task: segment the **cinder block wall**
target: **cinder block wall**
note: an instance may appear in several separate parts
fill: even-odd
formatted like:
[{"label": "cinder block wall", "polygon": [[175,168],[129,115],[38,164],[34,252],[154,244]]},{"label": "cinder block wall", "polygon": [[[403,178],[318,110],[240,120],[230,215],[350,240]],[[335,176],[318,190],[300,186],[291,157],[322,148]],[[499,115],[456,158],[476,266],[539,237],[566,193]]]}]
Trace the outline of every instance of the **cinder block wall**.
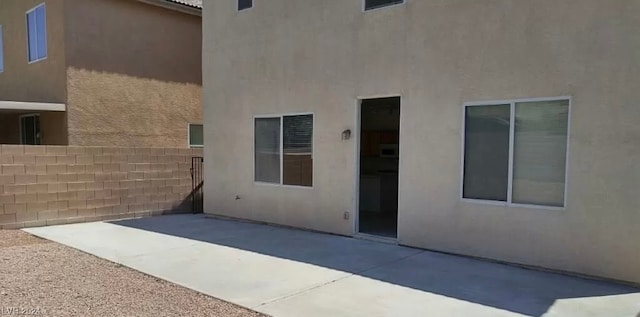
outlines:
[{"label": "cinder block wall", "polygon": [[202,149],[85,147],[0,145],[0,227],[6,229],[138,217],[191,211],[191,156],[202,156]]}]

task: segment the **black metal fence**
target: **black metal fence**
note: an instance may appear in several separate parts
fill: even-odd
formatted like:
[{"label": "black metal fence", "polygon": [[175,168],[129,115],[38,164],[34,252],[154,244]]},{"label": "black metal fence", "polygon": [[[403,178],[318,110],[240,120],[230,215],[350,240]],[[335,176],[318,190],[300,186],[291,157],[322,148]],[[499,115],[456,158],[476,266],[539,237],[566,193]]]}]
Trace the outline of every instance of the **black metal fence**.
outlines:
[{"label": "black metal fence", "polygon": [[203,157],[192,157],[191,168],[192,188],[192,192],[191,196],[192,200],[192,209],[193,213],[200,213],[204,212],[203,203]]}]

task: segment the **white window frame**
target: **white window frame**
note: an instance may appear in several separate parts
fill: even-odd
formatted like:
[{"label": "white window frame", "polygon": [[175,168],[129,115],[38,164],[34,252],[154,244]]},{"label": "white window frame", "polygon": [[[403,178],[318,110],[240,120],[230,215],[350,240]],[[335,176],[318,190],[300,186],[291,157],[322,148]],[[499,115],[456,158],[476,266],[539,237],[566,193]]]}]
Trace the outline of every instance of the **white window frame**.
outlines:
[{"label": "white window frame", "polygon": [[368,9],[366,7],[366,1],[368,0],[362,0],[362,12],[370,12],[375,11],[386,8],[396,6],[402,5],[406,4],[408,0],[403,0],[400,2],[390,4],[382,5]]},{"label": "white window frame", "polygon": [[2,57],[0,63],[0,73],[3,73],[4,71],[4,59],[5,61],[4,54],[4,45],[3,40],[4,42],[3,35],[3,27],[4,26],[0,25],[0,56]]},{"label": "white window frame", "polygon": [[[559,97],[531,98],[525,99],[499,100],[491,101],[469,102],[463,103],[462,120],[461,146],[460,175],[460,199],[464,202],[498,206],[522,208],[528,208],[550,210],[565,210],[567,207],[567,197],[569,180],[568,176],[569,168],[569,152],[571,129],[571,120],[572,96],[561,96]],[[538,205],[532,204],[521,204],[512,202],[514,157],[516,104],[520,103],[535,102],[549,102],[551,101],[568,101],[567,144],[565,156],[565,166],[564,199],[562,207]],[[501,105],[506,105],[510,105],[510,124],[509,147],[508,181],[507,196],[507,201],[486,200],[466,198],[464,196],[464,175],[466,124],[466,107]]]},{"label": "white window frame", "polygon": [[[262,186],[269,186],[286,188],[313,189],[315,185],[315,162],[312,166],[312,182],[311,186],[291,185],[285,185],[283,178],[284,171],[283,168],[284,154],[283,150],[284,138],[283,140],[284,132],[284,117],[308,115],[312,115],[313,118],[312,123],[312,161],[315,161],[315,154],[316,122],[315,113],[311,112],[302,112],[300,113],[289,113],[278,115],[258,115],[253,117],[252,124],[253,154],[252,152],[253,160],[253,180],[254,184]],[[256,119],[274,119],[279,117],[280,121],[280,143],[279,147],[280,155],[280,183],[273,183],[258,181],[256,179],[256,168],[255,155],[256,151],[255,144],[255,125]]]},{"label": "white window frame", "polygon": [[[38,5],[27,11],[26,10],[25,17],[26,30],[27,38],[26,37],[27,45],[27,58],[28,64],[36,63],[47,59],[48,55],[48,48],[47,52],[43,58],[36,59],[32,61],[30,59],[30,51],[29,32],[29,28],[28,17],[29,13],[33,12],[40,7],[44,7],[45,14],[44,17],[44,24],[45,36],[44,40],[46,48],[48,44],[48,37],[46,36],[47,30],[47,12],[45,2]],[[36,46],[36,52],[37,50],[37,35],[36,38],[36,43],[34,43]],[[37,25],[36,27],[36,33],[37,31]]]},{"label": "white window frame", "polygon": [[194,125],[198,125],[203,126],[203,140],[204,140],[204,124],[202,123],[188,123],[187,131],[188,133],[187,138],[187,142],[189,146],[189,148],[202,148],[204,147],[204,141],[203,143],[203,145],[192,145],[191,142],[191,126]]}]

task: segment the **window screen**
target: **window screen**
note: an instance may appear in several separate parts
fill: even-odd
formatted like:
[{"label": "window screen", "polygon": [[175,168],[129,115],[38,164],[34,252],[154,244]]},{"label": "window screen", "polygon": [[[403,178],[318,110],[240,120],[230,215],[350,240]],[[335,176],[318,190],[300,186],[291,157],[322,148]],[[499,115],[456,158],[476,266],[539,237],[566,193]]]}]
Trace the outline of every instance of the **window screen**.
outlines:
[{"label": "window screen", "polygon": [[255,118],[255,181],[280,184],[280,131],[281,119],[279,118]]},{"label": "window screen", "polygon": [[569,103],[566,99],[561,101],[515,103],[515,128],[513,178],[513,203],[563,207],[564,200],[568,123]]}]

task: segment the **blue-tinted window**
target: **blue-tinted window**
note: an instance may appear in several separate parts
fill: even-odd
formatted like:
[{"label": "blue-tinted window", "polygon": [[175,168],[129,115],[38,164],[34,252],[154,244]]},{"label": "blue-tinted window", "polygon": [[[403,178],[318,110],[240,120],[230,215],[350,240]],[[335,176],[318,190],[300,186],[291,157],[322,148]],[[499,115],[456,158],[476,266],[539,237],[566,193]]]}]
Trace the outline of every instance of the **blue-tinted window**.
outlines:
[{"label": "blue-tinted window", "polygon": [[37,61],[47,57],[46,18],[45,4],[43,4],[27,12],[26,20],[27,24],[28,44],[28,56],[29,62]]}]

